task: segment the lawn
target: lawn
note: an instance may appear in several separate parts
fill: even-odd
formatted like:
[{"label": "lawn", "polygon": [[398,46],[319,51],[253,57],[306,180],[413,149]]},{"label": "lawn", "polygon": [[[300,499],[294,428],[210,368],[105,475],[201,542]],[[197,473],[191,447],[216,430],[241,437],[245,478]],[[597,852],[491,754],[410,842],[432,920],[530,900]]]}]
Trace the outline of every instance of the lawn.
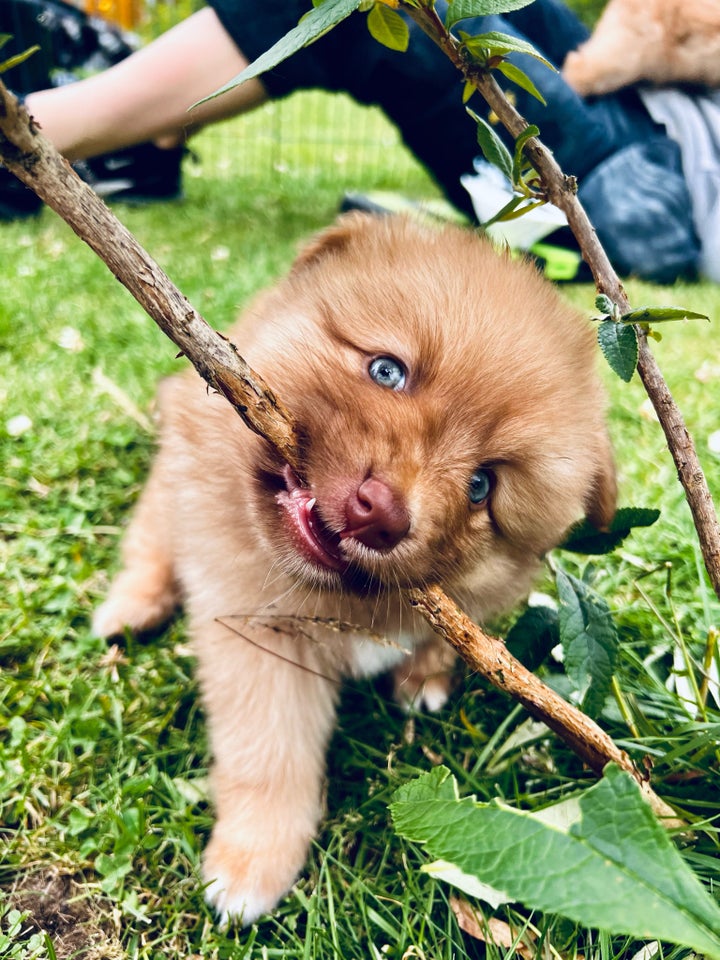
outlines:
[{"label": "lawn", "polygon": [[[393,705],[382,682],[347,685],[330,754],[326,814],[304,873],[275,915],[242,932],[218,930],[202,899],[197,863],[212,820],[206,791],[207,747],[182,618],[150,641],[111,648],[90,635],[89,620],[117,563],[119,537],[147,472],[154,443],[150,407],[157,379],[181,367],[175,350],[101,264],[50,210],[37,220],[0,229],[0,552],[4,581],[0,604],[0,905],[0,958],[138,957],[425,958],[429,960],[506,956],[507,948],[485,945],[460,929],[450,904],[451,889],[420,871],[424,853],[392,832],[387,802],[398,785],[442,762],[456,775],[462,792],[536,809],[589,787],[593,779],[560,741],[528,721],[527,714],[465,671],[450,704],[437,716],[405,716]],[[661,518],[605,559],[561,558],[566,570],[587,577],[612,608],[622,641],[614,692],[599,721],[640,764],[646,761],[656,791],[699,827],[684,838],[683,855],[710,889],[718,890],[718,687],[705,692],[699,668],[720,618],[720,607],[707,582],[675,471],[638,381],[625,385],[607,371],[611,428],[617,452],[622,505],[660,508]],[[301,239],[334,218],[344,190],[395,189],[420,198],[435,191],[376,115],[321,98],[292,104],[206,134],[194,144],[200,160],[186,165],[184,202],[116,211],[209,322],[224,328],[252,294],[287,268]],[[720,426],[719,287],[707,283],[662,288],[628,282],[632,303],[680,304],[712,319],[667,326],[654,350],[687,419],[716,497],[720,496],[720,455],[710,448]],[[529,955],[633,957],[643,944],[584,929],[558,916],[506,906],[497,915],[535,938]],[[702,702],[688,702],[679,650],[695,664]],[[336,134],[323,140],[331,111],[339,111],[359,143]],[[566,287],[566,293],[583,311],[592,311],[594,290],[582,285]],[[560,665],[551,657],[541,669],[549,684],[568,691]],[[289,145],[282,132],[303,125],[302,143]],[[11,909],[29,911],[13,931]],[[307,116],[317,117],[317,131],[307,135]],[[680,948],[665,947],[665,958],[686,955]],[[280,142],[260,136],[280,129]]]}]

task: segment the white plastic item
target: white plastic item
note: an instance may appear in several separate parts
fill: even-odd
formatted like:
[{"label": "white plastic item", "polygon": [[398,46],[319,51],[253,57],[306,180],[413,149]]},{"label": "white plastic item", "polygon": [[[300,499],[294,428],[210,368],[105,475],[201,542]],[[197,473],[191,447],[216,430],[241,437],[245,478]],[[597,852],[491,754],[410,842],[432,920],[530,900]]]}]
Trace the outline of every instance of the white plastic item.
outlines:
[{"label": "white plastic item", "polygon": [[[495,243],[507,244],[511,249],[527,250],[544,237],[567,224],[566,217],[560,209],[549,203],[538,207],[516,219],[492,224],[486,231]],[[470,195],[477,219],[481,224],[492,218],[509,202],[513,195],[511,184],[497,168],[481,159],[476,159],[474,165],[476,173],[463,175],[460,181]]]}]

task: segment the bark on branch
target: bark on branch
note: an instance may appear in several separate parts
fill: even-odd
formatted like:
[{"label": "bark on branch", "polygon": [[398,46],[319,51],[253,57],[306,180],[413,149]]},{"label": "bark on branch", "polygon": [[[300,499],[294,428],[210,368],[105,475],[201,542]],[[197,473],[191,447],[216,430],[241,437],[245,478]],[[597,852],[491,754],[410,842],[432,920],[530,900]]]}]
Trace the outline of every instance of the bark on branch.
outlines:
[{"label": "bark on branch", "polygon": [[[243,360],[228,340],[210,327],[110,211],[41,134],[24,109],[0,82],[0,159],[21,180],[51,206],[96,253],[213,388],[219,391],[233,404],[248,425],[274,446],[301,476],[302,466],[297,455],[293,420],[281,402]],[[426,591],[408,590],[405,596],[452,645],[472,669],[525,706],[534,717],[548,724],[597,775],[608,762],[615,762],[640,781],[654,809],[662,816],[672,816],[672,810],[650,790],[625,752],[588,717],[558,696],[510,655],[502,641],[484,634],[437,586]]]},{"label": "bark on branch", "polygon": [[204,320],[129,232],[41,133],[25,109],[0,81],[0,158],[3,164],[63,218],[80,238],[88,244],[163,331],[189,359],[209,385],[227,398],[250,428],[274,444],[294,470],[302,471],[296,453],[296,440],[292,419],[285,407],[259,375],[252,371],[231,343]]},{"label": "bark on branch", "polygon": [[[636,327],[639,345],[637,370],[660,422],[692,515],[707,572],[716,594],[720,599],[720,525],[707,482],[692,439],[648,344],[646,334],[640,327]],[[630,305],[625,291],[576,195],[575,179],[565,175],[550,152],[538,138],[529,138],[525,146],[525,153],[540,176],[546,198],[564,212],[587,265],[591,270],[598,290],[616,303],[623,314],[629,312]],[[473,84],[515,140],[529,126],[505,95],[492,74],[472,63],[464,54],[461,46],[430,7],[400,0],[399,6],[445,53],[467,81]]]}]

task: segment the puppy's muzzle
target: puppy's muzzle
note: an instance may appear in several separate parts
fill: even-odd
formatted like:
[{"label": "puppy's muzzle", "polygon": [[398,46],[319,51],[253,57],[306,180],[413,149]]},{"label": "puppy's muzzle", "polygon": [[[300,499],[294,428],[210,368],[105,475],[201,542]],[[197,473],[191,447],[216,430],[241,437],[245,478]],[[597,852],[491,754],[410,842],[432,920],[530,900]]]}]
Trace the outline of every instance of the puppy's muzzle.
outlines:
[{"label": "puppy's muzzle", "polygon": [[410,528],[410,516],[403,497],[397,493],[384,481],[374,476],[370,476],[354,491],[350,493],[345,503],[346,528],[339,534],[342,540],[353,538],[369,548],[380,551],[387,551],[396,546],[407,534]]}]

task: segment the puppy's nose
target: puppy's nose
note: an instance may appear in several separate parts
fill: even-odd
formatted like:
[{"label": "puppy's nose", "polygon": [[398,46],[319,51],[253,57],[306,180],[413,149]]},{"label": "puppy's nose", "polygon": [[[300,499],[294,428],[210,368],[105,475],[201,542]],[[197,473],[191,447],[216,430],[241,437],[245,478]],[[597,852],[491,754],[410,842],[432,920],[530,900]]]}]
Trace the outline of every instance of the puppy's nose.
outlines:
[{"label": "puppy's nose", "polygon": [[341,539],[355,538],[368,547],[378,550],[388,550],[395,546],[408,532],[410,524],[409,514],[403,498],[395,492],[383,481],[371,475],[346,499],[345,510],[347,526],[341,534]]}]

